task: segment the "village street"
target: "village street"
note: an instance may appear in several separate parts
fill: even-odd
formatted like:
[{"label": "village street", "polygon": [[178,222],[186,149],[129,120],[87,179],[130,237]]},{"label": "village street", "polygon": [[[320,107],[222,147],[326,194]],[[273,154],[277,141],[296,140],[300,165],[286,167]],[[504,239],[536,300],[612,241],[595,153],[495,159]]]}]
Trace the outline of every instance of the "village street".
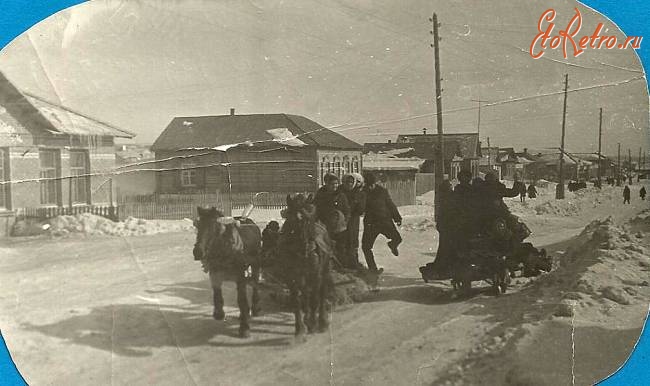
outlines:
[{"label": "village street", "polygon": [[[550,315],[570,283],[549,277],[513,280],[513,288],[499,299],[483,293],[464,300],[453,300],[448,283],[424,284],[417,268],[433,259],[438,239],[431,217],[432,208],[425,198],[421,205],[402,208],[405,219],[402,229],[405,241],[398,257],[393,257],[380,239],[376,247],[379,265],[386,267],[380,292],[369,294],[362,302],[334,310],[330,333],[311,335],[306,343],[293,342],[293,315],[263,294],[264,315],[252,321],[252,338],[244,340],[237,337],[237,313],[233,283],[225,285],[227,322],[212,320],[211,293],[207,277],[190,255],[195,236],[191,232],[132,237],[78,236],[57,239],[43,238],[11,239],[0,244],[0,328],[19,370],[30,385],[67,384],[269,385],[274,384],[429,384],[442,381],[458,384],[460,371],[466,383],[484,382],[487,367],[500,369],[489,373],[501,381],[506,378],[515,384],[536,371],[554,369],[534,378],[541,384],[570,384],[573,370],[577,384],[588,384],[611,373],[627,357],[639,335],[644,320],[650,293],[647,286],[636,289],[639,300],[623,306],[611,302],[616,310],[594,317],[588,310],[605,308],[609,303],[600,303],[575,317],[575,345],[580,361],[571,366],[571,318],[557,318]],[[534,230],[530,240],[560,259],[569,243],[591,220],[612,215],[618,225],[649,207],[635,196],[631,205],[622,207],[616,188],[605,187],[602,200],[593,191],[569,199],[582,204],[579,212],[535,215],[533,206],[551,200],[551,193],[543,191],[538,201],[524,205],[514,200],[507,203]],[[536,346],[543,356],[528,353],[524,364],[512,356],[541,335],[551,337],[552,347]],[[500,363],[498,352],[506,347],[512,353]],[[648,228],[639,242],[649,246]],[[596,346],[609,347],[604,355],[597,354]],[[478,354],[482,360],[480,366],[473,366]],[[513,377],[512,370],[524,378]]]}]

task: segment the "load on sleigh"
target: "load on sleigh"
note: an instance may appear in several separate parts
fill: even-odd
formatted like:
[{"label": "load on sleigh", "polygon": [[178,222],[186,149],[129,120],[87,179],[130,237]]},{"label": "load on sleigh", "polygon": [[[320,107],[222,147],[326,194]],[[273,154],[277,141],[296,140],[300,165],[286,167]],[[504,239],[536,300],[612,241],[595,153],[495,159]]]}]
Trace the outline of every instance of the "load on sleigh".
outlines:
[{"label": "load on sleigh", "polygon": [[518,270],[525,276],[537,276],[543,271],[551,271],[551,260],[546,255],[546,251],[537,249],[530,243],[524,241],[531,233],[530,229],[510,212],[503,200],[504,197],[515,197],[519,194],[520,183],[516,180],[512,188],[508,188],[497,180],[495,174],[487,173],[485,180],[476,177],[470,184],[471,174],[462,170],[459,176],[460,183],[452,190],[448,181],[443,182],[436,195],[436,223],[439,233],[439,246],[435,261],[419,268],[424,281],[451,279],[454,288],[462,290],[470,289],[472,281],[486,280],[492,283],[495,293],[502,293],[506,291],[510,279]]}]

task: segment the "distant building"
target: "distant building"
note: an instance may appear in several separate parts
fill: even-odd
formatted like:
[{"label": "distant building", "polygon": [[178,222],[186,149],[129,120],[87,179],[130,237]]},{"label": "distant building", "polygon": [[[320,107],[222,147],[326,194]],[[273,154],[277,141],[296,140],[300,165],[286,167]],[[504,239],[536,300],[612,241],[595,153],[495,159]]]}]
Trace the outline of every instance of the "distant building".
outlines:
[{"label": "distant building", "polygon": [[320,186],[326,173],[333,173],[339,176],[349,172],[360,172],[362,168],[362,146],[337,133],[332,131],[305,117],[286,114],[269,114],[235,115],[234,108],[229,115],[174,118],[153,144],[152,148],[159,167],[165,170],[156,173],[156,191],[162,193],[182,193],[223,191],[244,192],[295,192],[314,191]]},{"label": "distant building", "polygon": [[116,172],[113,178],[115,190],[118,197],[139,195],[149,195],[155,193],[156,189],[156,166],[154,153],[150,149],[151,145],[131,144],[121,144],[116,146]]},{"label": "distant building", "polygon": [[479,161],[479,171],[484,175],[490,172],[495,172],[498,179],[502,179],[501,174],[501,165],[498,160],[499,152],[499,147],[481,147],[481,157]]},{"label": "distant building", "polygon": [[[458,172],[462,169],[470,170],[473,176],[478,176],[481,153],[480,144],[477,133],[443,134],[444,160],[445,164],[444,169],[449,179],[456,179]],[[405,134],[398,136],[395,143],[368,143],[364,144],[364,153],[371,152],[387,151],[393,149],[401,149],[408,148],[412,149],[411,155],[425,160],[420,167],[420,172],[429,173],[435,172],[435,162],[437,161],[439,152],[438,143],[438,136],[434,134]]]}]

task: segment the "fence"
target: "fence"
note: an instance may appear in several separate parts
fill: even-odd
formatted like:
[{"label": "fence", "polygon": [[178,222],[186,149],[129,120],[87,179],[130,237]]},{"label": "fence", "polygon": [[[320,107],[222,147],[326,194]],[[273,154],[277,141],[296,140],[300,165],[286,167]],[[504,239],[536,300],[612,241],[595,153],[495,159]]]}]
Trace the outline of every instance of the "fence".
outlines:
[{"label": "fence", "polygon": [[224,201],[224,194],[216,193],[186,194],[157,194],[125,196],[118,197],[118,216],[119,220],[123,220],[128,217],[133,217],[147,219],[154,219],[177,220],[196,217],[196,210],[197,206],[208,207],[215,207],[223,211],[225,215],[230,215],[231,211],[230,205],[228,205],[227,198]]},{"label": "fence", "polygon": [[435,173],[416,173],[416,195],[419,196],[423,194],[431,191],[435,189]]},{"label": "fence", "polygon": [[388,191],[392,199],[396,206],[415,205],[416,201],[416,185],[414,180],[389,180],[380,184],[385,187]]},{"label": "fence", "polygon": [[17,215],[27,217],[45,219],[51,218],[62,215],[73,215],[85,213],[89,213],[108,218],[114,221],[118,220],[118,208],[110,205],[80,205],[82,206],[62,207],[49,207],[27,208],[17,210]]}]

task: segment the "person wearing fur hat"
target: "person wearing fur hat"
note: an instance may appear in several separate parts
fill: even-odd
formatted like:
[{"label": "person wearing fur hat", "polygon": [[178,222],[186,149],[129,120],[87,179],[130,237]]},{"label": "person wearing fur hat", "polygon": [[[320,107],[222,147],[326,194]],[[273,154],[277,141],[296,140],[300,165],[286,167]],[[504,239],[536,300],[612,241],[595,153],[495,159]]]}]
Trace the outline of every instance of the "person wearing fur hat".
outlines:
[{"label": "person wearing fur hat", "polygon": [[398,257],[398,245],[402,242],[402,238],[395,225],[401,226],[402,218],[388,191],[383,187],[376,184],[376,176],[369,172],[364,174],[366,199],[366,205],[364,219],[364,229],[362,237],[362,248],[369,270],[380,274],[384,269],[378,269],[374,257],[372,249],[378,235],[382,234],[389,239],[388,245],[392,253]]},{"label": "person wearing fur hat", "polygon": [[350,208],[350,214],[347,225],[346,236],[345,261],[341,262],[348,268],[355,269],[359,269],[363,267],[360,263],[358,257],[359,239],[360,217],[365,213],[366,199],[366,195],[362,188],[363,186],[363,178],[356,172],[357,176],[354,174],[346,174],[342,179],[342,183],[341,188],[348,201]]},{"label": "person wearing fur hat", "polygon": [[326,227],[331,238],[335,245],[335,255],[341,265],[345,259],[345,242],[347,225],[350,215],[350,207],[346,196],[339,187],[339,178],[333,174],[329,173],[324,176],[324,184],[316,193],[314,201],[316,209],[316,216]]}]

